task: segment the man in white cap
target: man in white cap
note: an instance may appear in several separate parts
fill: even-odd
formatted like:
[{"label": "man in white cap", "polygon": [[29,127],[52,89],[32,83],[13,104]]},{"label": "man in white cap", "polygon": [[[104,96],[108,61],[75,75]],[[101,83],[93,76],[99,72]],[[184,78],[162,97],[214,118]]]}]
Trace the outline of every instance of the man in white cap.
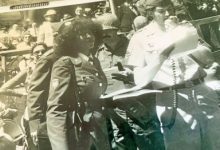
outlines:
[{"label": "man in white cap", "polygon": [[56,10],[52,9],[49,9],[45,14],[44,16],[45,20],[39,28],[39,31],[37,39],[37,43],[45,43],[50,49],[53,46],[54,34],[55,27],[57,22],[57,14]]}]

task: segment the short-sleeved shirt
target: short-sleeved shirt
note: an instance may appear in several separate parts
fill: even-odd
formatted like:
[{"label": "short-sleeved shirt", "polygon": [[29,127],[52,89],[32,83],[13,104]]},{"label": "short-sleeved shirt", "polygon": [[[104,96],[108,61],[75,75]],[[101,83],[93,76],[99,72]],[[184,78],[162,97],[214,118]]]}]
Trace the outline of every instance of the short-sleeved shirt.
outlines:
[{"label": "short-sleeved shirt", "polygon": [[[128,49],[129,56],[128,61],[128,65],[131,65],[137,67],[143,67],[148,65],[150,61],[155,61],[152,59],[152,55],[163,49],[163,48],[168,46],[172,41],[169,40],[171,39],[163,39],[159,38],[165,36],[166,32],[161,29],[160,28],[153,20],[149,25],[145,27],[140,31],[133,36],[129,44]],[[168,59],[163,63],[160,69],[156,75],[153,80],[153,84],[156,89],[167,87],[174,85],[174,77],[175,75],[176,84],[180,84],[185,81],[190,80],[196,79],[205,76],[204,70],[190,57],[186,55],[186,56],[176,58]],[[198,48],[202,48],[202,46],[198,46]]]}]

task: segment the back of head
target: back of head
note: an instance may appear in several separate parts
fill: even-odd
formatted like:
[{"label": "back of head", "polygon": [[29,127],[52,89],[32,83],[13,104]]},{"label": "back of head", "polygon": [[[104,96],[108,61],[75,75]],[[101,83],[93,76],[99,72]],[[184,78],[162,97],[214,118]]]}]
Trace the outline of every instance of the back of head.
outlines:
[{"label": "back of head", "polygon": [[148,21],[148,19],[146,17],[142,16],[137,16],[134,20],[133,22],[135,30],[139,30],[140,29],[146,25],[147,25]]}]

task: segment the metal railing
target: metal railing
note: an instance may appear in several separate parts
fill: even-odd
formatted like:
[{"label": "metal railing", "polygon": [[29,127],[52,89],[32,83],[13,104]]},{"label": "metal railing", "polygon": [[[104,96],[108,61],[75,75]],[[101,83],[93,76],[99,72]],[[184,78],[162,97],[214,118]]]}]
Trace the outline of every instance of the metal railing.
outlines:
[{"label": "metal railing", "polygon": [[7,65],[7,58],[13,56],[20,56],[25,54],[29,54],[31,53],[31,49],[27,49],[29,50],[10,50],[0,51],[1,63],[1,67],[4,73],[4,82],[7,81],[8,74]]}]

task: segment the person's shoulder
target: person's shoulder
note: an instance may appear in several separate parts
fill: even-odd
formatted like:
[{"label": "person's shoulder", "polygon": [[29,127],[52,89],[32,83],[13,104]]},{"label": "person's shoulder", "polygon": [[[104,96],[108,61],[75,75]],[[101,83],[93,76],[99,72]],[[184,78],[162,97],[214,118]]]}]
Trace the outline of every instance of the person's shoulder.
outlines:
[{"label": "person's shoulder", "polygon": [[52,62],[54,59],[53,55],[54,53],[54,49],[50,49],[44,53],[38,60],[37,63],[39,62],[40,63],[45,62],[49,62],[47,61]]},{"label": "person's shoulder", "polygon": [[149,24],[144,27],[138,30],[133,34],[132,38],[136,38],[134,39],[138,38],[140,39],[144,38],[148,38],[155,34],[156,33],[155,28],[156,27],[152,24]]},{"label": "person's shoulder", "polygon": [[66,65],[72,65],[72,64],[76,66],[80,65],[81,63],[82,65],[82,59],[79,57],[64,56],[63,56],[57,60],[56,63],[57,63],[61,64],[59,63]]},{"label": "person's shoulder", "polygon": [[142,39],[148,34],[147,29],[148,28],[144,29],[140,29],[134,32],[131,38],[131,40],[135,40],[140,39],[141,40]]}]

